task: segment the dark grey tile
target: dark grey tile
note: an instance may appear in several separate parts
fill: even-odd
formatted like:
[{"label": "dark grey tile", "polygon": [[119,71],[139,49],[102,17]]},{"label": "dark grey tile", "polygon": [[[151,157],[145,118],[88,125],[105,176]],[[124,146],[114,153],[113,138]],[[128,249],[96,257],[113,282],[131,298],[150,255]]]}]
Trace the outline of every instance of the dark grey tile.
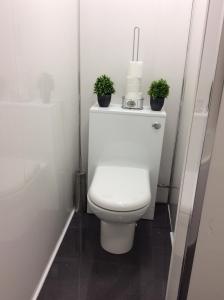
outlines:
[{"label": "dark grey tile", "polygon": [[170,231],[170,222],[169,217],[168,208],[166,204],[160,204],[160,203],[156,205],[155,210],[154,220],[151,221],[142,219],[142,220],[139,221],[139,224],[144,224],[144,231],[142,232],[146,233],[152,229],[153,228],[155,228],[166,229]]},{"label": "dark grey tile", "polygon": [[95,215],[91,214],[83,214],[82,217],[82,223],[81,221],[82,228],[90,228],[91,230],[95,230],[99,228],[100,222],[100,221]]},{"label": "dark grey tile", "polygon": [[154,221],[140,220],[136,229],[135,239],[133,249],[128,253],[121,255],[113,255],[103,250],[100,245],[100,221],[93,215],[86,214],[74,216],[45,283],[40,295],[39,300],[54,299],[71,300],[99,300],[103,299],[124,300],[164,300],[169,267],[170,256],[171,252],[169,219],[167,206],[162,204],[156,206]]},{"label": "dark grey tile", "polygon": [[65,260],[73,258],[79,257],[81,253],[81,232],[79,228],[71,228],[69,227],[66,233],[62,243],[56,256],[56,261],[61,260]]},{"label": "dark grey tile", "polygon": [[149,232],[147,234],[143,232],[144,228],[139,227],[139,228],[136,232],[135,241],[134,245],[135,249],[142,251],[147,253],[148,249],[155,248],[171,249],[170,235],[170,232],[167,230],[158,228],[154,228]]},{"label": "dark grey tile", "polygon": [[64,300],[77,299],[79,291],[79,279],[80,275],[79,273],[80,267],[79,269],[80,259],[72,260],[66,263],[64,262],[54,262],[50,270],[47,278],[44,285],[38,298],[40,300]]},{"label": "dark grey tile", "polygon": [[168,206],[166,204],[162,204],[158,203],[155,208],[155,214],[154,219],[152,223],[152,226],[155,227],[164,228],[168,228],[170,231],[170,223],[168,210]]},{"label": "dark grey tile", "polygon": [[165,294],[165,288],[167,279],[168,268],[165,266],[169,264],[169,257],[167,253],[167,259],[159,258],[156,250],[149,253],[149,257],[146,264],[143,260],[137,265],[129,265],[121,264],[92,260],[87,260],[83,261],[81,266],[82,274],[80,278],[81,283],[81,300],[110,299],[131,299],[135,296],[138,299],[162,299]]},{"label": "dark grey tile", "polygon": [[79,230],[82,219],[82,215],[77,213],[75,214],[74,215],[70,223],[69,228],[78,228]]},{"label": "dark grey tile", "polygon": [[81,289],[81,299],[86,300],[98,300],[123,299],[127,298],[131,291],[133,280],[138,272],[138,268],[130,266],[111,263],[100,261],[84,261],[82,267],[81,286],[80,291]]}]

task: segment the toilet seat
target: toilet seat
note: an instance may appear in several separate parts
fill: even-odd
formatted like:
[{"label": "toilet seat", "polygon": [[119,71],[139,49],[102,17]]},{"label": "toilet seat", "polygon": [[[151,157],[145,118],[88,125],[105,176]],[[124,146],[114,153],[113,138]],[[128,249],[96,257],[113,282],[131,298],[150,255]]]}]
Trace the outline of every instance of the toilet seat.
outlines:
[{"label": "toilet seat", "polygon": [[95,171],[95,172],[88,194],[88,198],[93,204],[106,210],[121,212],[135,211],[140,209],[149,205],[151,200],[150,183],[149,171],[145,169],[121,166],[98,166]]},{"label": "toilet seat", "polygon": [[146,211],[148,207],[148,205],[144,207],[137,210],[129,211],[114,211],[103,208],[100,207],[93,203],[88,196],[88,200],[89,208],[90,206],[92,212],[102,221],[102,220],[108,222],[120,224],[127,224],[134,223],[140,219],[144,214]]}]

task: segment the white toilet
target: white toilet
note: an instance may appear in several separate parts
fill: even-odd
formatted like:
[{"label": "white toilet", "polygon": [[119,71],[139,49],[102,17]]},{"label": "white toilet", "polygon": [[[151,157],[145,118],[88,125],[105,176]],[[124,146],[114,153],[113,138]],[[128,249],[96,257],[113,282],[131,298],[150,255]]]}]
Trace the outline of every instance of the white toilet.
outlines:
[{"label": "white toilet", "polygon": [[132,110],[125,110],[117,105],[112,105],[107,108],[102,108],[96,105],[90,108],[89,135],[88,183],[88,213],[94,213],[101,221],[101,244],[104,249],[110,253],[119,254],[126,253],[131,249],[133,245],[136,222],[142,217],[148,219],[153,219],[158,178],[166,114],[164,111],[160,112],[151,111],[150,109],[144,109],[140,111]]}]

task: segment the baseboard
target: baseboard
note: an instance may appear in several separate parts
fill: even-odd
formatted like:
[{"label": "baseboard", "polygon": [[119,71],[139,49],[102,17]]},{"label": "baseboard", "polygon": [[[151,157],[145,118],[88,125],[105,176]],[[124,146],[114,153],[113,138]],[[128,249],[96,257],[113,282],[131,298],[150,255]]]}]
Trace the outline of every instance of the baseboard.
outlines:
[{"label": "baseboard", "polygon": [[173,247],[174,238],[174,234],[171,230],[170,234],[171,246]]},{"label": "baseboard", "polygon": [[45,269],[37,286],[31,298],[31,300],[36,300],[42,288],[49,271],[57,253],[59,248],[66,233],[68,227],[70,223],[75,211],[73,209],[70,214],[62,231],[60,236],[52,253],[47,264]]},{"label": "baseboard", "polygon": [[[172,229],[171,216],[170,211],[170,207],[168,203],[168,209],[169,219],[170,225],[171,231]],[[172,231],[170,233],[171,244],[173,248],[174,235],[174,232]]]}]

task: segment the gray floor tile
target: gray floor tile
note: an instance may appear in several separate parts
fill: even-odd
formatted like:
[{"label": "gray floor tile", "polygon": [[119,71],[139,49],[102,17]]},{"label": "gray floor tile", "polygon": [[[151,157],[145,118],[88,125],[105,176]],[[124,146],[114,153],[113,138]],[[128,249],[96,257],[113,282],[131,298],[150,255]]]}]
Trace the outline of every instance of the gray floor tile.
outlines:
[{"label": "gray floor tile", "polygon": [[93,215],[83,215],[75,216],[72,221],[67,232],[38,299],[41,300],[68,300],[72,299],[77,300],[164,300],[171,252],[170,235],[170,229],[167,205],[159,204],[156,208],[154,221],[142,220],[137,224],[134,247],[129,253],[121,255],[112,255],[103,250],[100,245],[100,221]]}]

